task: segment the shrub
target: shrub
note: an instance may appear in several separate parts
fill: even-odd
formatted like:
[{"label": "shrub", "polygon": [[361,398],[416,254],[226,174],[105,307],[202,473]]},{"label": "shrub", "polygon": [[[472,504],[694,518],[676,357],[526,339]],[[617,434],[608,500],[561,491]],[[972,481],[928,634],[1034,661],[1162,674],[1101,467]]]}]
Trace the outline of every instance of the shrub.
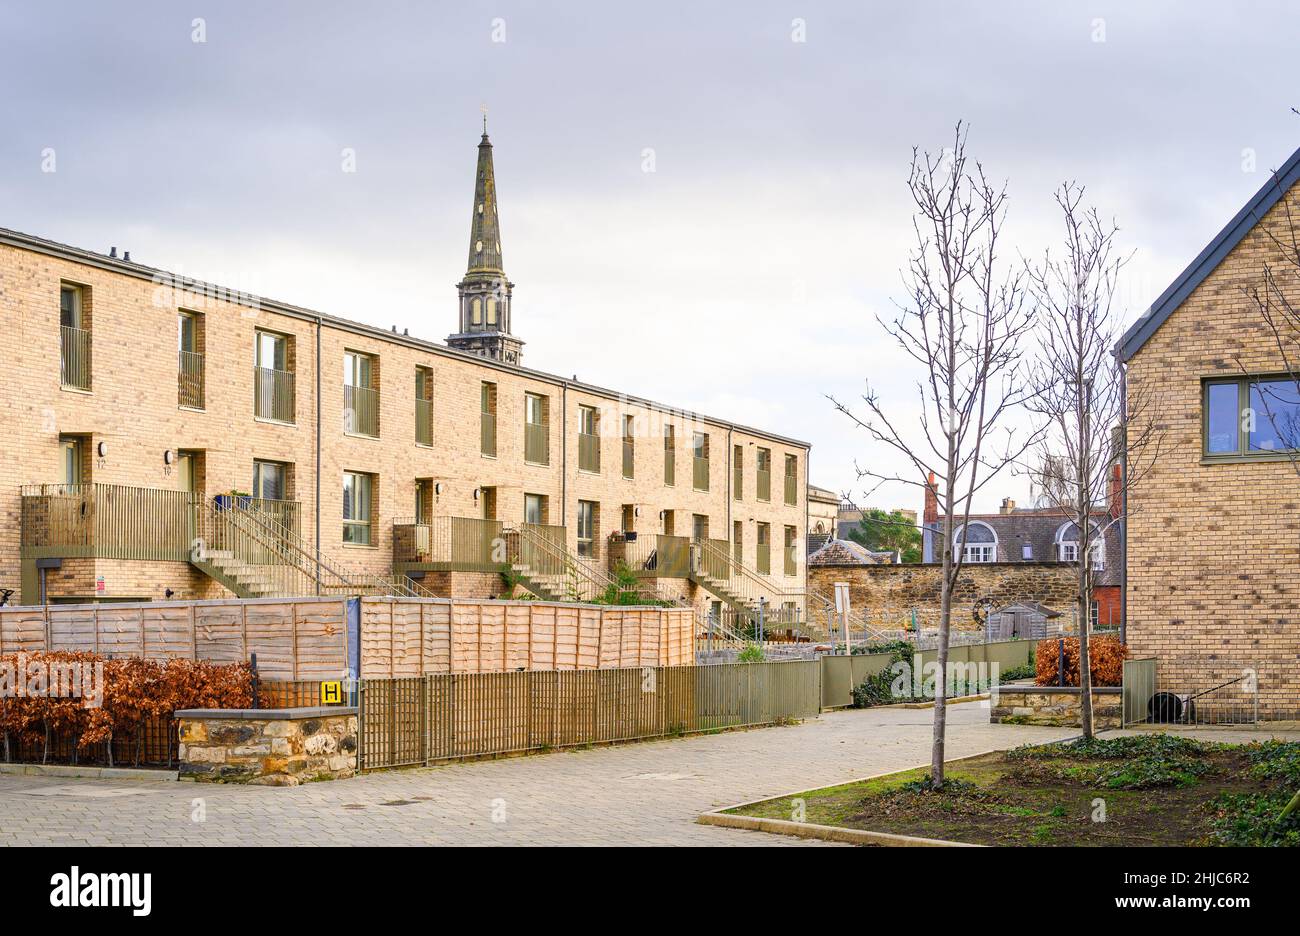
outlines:
[{"label": "shrub", "polygon": [[[177,659],[158,661],[135,658],[105,660],[87,652],[53,651],[24,655],[29,667],[33,662],[43,666],[103,663],[100,706],[88,709],[82,699],[39,696],[0,697],[0,726],[7,743],[11,738],[33,742],[47,741],[56,734],[75,738],[77,750],[84,751],[117,738],[137,739],[146,720],[170,717],[176,710],[190,708],[248,708],[252,702],[252,672],[246,664],[219,665],[204,661]],[[0,657],[0,666],[16,671],[17,656]]]},{"label": "shrub", "polygon": [[[1113,637],[1091,636],[1089,643],[1090,669],[1092,686],[1119,686],[1122,682],[1123,661],[1129,655],[1126,646]],[[1039,642],[1036,649],[1036,684],[1041,685],[1058,685],[1059,639],[1047,639]],[[1079,686],[1079,642],[1077,638],[1064,638],[1065,684],[1071,686]]]},{"label": "shrub", "polygon": [[902,662],[911,663],[915,648],[910,642],[900,640],[874,645],[880,648],[890,648],[884,651],[890,653],[890,659],[882,671],[873,676],[868,676],[862,683],[851,690],[852,708],[862,708],[913,701],[913,684],[911,679],[906,680],[904,692],[897,695],[893,692],[893,684],[896,678],[893,665]]},{"label": "shrub", "polygon": [[762,647],[755,643],[748,643],[740,652],[737,658],[737,662],[744,663],[764,662],[766,658]]}]

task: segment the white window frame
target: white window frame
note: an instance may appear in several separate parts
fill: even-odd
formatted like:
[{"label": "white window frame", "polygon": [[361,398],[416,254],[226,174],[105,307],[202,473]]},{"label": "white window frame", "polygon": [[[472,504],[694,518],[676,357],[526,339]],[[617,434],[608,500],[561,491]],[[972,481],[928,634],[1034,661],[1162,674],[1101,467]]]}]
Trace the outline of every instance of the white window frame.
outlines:
[{"label": "white window frame", "polygon": [[[1073,521],[1067,521],[1057,528],[1054,538],[1058,560],[1064,562],[1077,562],[1079,557],[1077,539],[1068,540],[1063,538],[1067,530],[1073,525]],[[1091,546],[1093,553],[1092,568],[1096,571],[1103,571],[1105,567],[1105,539],[1104,534],[1093,521],[1093,541]]]},{"label": "white window frame", "polygon": [[[966,563],[980,564],[997,562],[997,547],[999,542],[996,531],[988,524],[977,520],[973,520],[958,528],[954,535],[954,558],[957,558],[957,548],[963,548],[962,561]],[[967,527],[979,526],[988,530],[994,539],[991,543],[964,543],[964,533]]]}]

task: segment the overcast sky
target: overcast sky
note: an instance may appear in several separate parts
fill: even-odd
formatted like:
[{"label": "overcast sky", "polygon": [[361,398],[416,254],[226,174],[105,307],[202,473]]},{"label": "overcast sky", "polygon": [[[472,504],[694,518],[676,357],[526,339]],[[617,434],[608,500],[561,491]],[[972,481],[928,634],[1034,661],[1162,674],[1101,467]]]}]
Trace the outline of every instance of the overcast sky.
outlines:
[{"label": "overcast sky", "polygon": [[[481,105],[486,105],[495,154],[505,268],[515,284],[514,324],[528,365],[811,441],[812,482],[861,497],[853,462],[893,468],[887,452],[834,412],[824,396],[855,397],[868,377],[903,421],[917,410],[914,367],[889,345],[873,318],[896,298],[912,235],[905,181],[911,146],[941,150],[959,117],[972,123],[968,149],[1011,188],[1008,241],[1033,256],[1056,234],[1052,189],[1067,178],[1086,184],[1092,202],[1122,225],[1121,245],[1136,252],[1123,289],[1125,323],[1136,317],[1300,143],[1294,52],[1300,9],[1288,3],[1095,2],[861,3],[838,2],[458,3],[17,3],[0,1],[0,73],[5,87],[0,155],[0,225],[94,250],[130,249],[134,260],[438,341],[455,329],[455,285],[465,270]],[[897,486],[876,492],[872,505],[920,508],[918,492]],[[1026,493],[1022,479],[1008,478],[988,489],[980,507]]]}]

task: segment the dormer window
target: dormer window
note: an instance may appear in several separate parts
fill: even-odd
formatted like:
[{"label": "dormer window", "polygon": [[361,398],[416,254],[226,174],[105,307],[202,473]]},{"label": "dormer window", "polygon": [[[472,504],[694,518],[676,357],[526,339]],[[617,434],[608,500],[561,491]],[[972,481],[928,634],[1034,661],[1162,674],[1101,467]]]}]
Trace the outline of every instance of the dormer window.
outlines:
[{"label": "dormer window", "polygon": [[[1056,530],[1055,541],[1058,560],[1064,562],[1077,562],[1079,558],[1079,528],[1072,522],[1068,522]],[[1103,570],[1105,566],[1105,544],[1103,534],[1094,523],[1091,536],[1092,566],[1093,570]]]},{"label": "dormer window", "polygon": [[982,522],[973,521],[963,527],[959,528],[954,537],[954,558],[961,557],[965,563],[991,563],[997,560],[997,535],[990,526]]}]

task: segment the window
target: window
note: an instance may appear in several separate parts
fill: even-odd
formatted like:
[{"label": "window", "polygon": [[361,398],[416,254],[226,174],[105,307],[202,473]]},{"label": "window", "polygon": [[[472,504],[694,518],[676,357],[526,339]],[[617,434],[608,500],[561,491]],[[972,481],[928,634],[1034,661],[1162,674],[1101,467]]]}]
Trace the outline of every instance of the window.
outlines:
[{"label": "window", "polygon": [[495,457],[497,453],[496,430],[497,400],[497,384],[485,381],[481,383],[480,429],[481,433],[480,445],[481,455],[489,457]]},{"label": "window", "polygon": [[[1073,522],[1067,522],[1058,529],[1055,535],[1058,560],[1065,562],[1077,562],[1079,558],[1079,529]],[[1094,570],[1103,570],[1105,566],[1105,549],[1104,534],[1094,523],[1092,533],[1090,537],[1092,557],[1091,565]]]},{"label": "window", "polygon": [[670,509],[666,509],[661,512],[662,516],[663,535],[670,536],[675,535],[675,511]]},{"label": "window", "polygon": [[762,574],[770,574],[771,569],[770,556],[770,525],[766,523],[758,523],[756,533],[756,569]]},{"label": "window", "polygon": [[594,406],[579,406],[579,470],[599,473],[600,465],[599,413]]},{"label": "window", "polygon": [[343,355],[344,429],[346,433],[376,438],[379,436],[379,394],[377,388],[377,360],[372,355],[348,351]]},{"label": "window", "polygon": [[675,427],[671,425],[665,425],[664,430],[664,485],[669,486],[675,486]]},{"label": "window", "polygon": [[756,456],[756,496],[758,500],[766,502],[770,500],[771,470],[771,450],[767,448],[758,448]]},{"label": "window", "polygon": [[482,327],[482,314],[483,306],[481,298],[476,297],[471,300],[470,307],[471,312],[470,317],[470,324],[474,327]]},{"label": "window", "polygon": [[733,499],[737,501],[743,501],[743,446],[739,445],[733,445]]},{"label": "window", "polygon": [[733,521],[733,530],[732,534],[733,546],[733,558],[737,565],[743,564],[743,531],[744,527],[742,521]]},{"label": "window", "polygon": [[205,393],[204,384],[204,361],[201,338],[201,317],[193,312],[180,311],[178,315],[178,406],[202,410],[204,406]]},{"label": "window", "polygon": [[795,506],[798,501],[797,479],[798,475],[798,460],[796,455],[789,454],[785,455],[784,498],[786,505]]},{"label": "window", "polygon": [[1290,377],[1247,378],[1225,381],[1209,381],[1204,384],[1203,413],[1203,454],[1207,456],[1253,456],[1290,453],[1300,450],[1300,385]]},{"label": "window", "polygon": [[432,444],[433,406],[433,374],[430,368],[417,366],[415,370],[415,416],[416,444],[428,446]]},{"label": "window", "polygon": [[[434,481],[430,478],[415,479],[414,520],[416,524],[431,524],[433,514],[434,490]],[[422,534],[417,533],[417,536],[424,536],[427,544],[428,531]]]},{"label": "window", "polygon": [[636,509],[634,504],[623,504],[621,510],[622,528],[622,532],[626,534],[635,532],[635,525]]},{"label": "window", "polygon": [[295,420],[295,386],[292,368],[292,348],[289,338],[284,335],[257,330],[254,339],[255,346],[254,377],[255,418],[291,423]]},{"label": "window", "polygon": [[793,526],[786,526],[784,530],[784,575],[794,577],[797,573],[797,557],[796,553],[797,535],[797,528]]},{"label": "window", "polygon": [[622,478],[627,479],[634,479],[635,455],[635,417],[627,413],[623,418],[622,459]]},{"label": "window", "polygon": [[91,337],[85,290],[81,287],[64,284],[60,290],[60,382],[63,387],[89,391],[91,387]]},{"label": "window", "polygon": [[708,491],[710,487],[709,442],[709,434],[701,432],[695,432],[693,438],[693,486],[696,491]]},{"label": "window", "polygon": [[547,521],[547,496],[536,494],[525,494],[524,505],[524,523],[534,525],[544,525]]},{"label": "window", "polygon": [[698,542],[706,541],[709,537],[709,516],[695,513],[692,517],[693,533],[693,539]]},{"label": "window", "polygon": [[373,541],[372,531],[373,498],[373,475],[354,472],[345,472],[343,478],[343,542],[348,544],[371,545]]},{"label": "window", "polygon": [[[990,563],[996,561],[997,551],[997,537],[992,528],[985,523],[974,521],[966,526],[958,529],[954,537],[954,558],[960,555],[964,562],[975,563]],[[955,550],[965,550],[959,554]]]},{"label": "window", "polygon": [[549,465],[549,412],[548,399],[540,394],[526,393],[525,398],[525,461],[532,464],[541,465]]},{"label": "window", "polygon": [[595,502],[579,500],[578,505],[578,556],[586,558],[596,558],[597,529],[599,505]]},{"label": "window", "polygon": [[254,460],[254,466],[252,488],[252,497],[270,500],[285,500],[288,495],[288,466],[282,463],[268,461]]}]

